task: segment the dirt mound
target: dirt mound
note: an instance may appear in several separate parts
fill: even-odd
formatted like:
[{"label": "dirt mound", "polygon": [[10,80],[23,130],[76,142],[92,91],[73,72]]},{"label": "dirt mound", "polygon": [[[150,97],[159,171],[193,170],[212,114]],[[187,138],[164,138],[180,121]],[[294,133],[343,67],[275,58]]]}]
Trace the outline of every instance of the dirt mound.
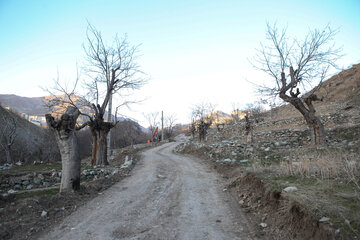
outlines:
[{"label": "dirt mound", "polygon": [[250,174],[246,174],[243,176],[238,178],[229,185],[229,188],[235,193],[242,208],[254,217],[253,221],[257,223],[264,223],[261,231],[261,235],[267,235],[272,236],[272,239],[333,239],[334,237],[331,231],[327,229],[327,225],[320,224],[318,221],[315,221],[313,216],[307,208],[284,194],[283,193],[266,186],[262,180]]}]

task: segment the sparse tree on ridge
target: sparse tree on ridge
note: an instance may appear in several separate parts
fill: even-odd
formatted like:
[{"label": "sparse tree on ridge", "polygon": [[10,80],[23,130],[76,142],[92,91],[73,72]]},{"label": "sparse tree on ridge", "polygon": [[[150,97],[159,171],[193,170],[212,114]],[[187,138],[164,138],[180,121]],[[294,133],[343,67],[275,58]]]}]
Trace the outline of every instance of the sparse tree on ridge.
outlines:
[{"label": "sparse tree on ridge", "polygon": [[[269,96],[278,96],[284,101],[294,106],[303,116],[311,132],[311,136],[313,144],[318,145],[326,144],[324,127],[319,117],[315,115],[315,110],[313,102],[323,100],[314,93],[320,86],[322,81],[328,76],[331,69],[336,67],[336,62],[341,56],[341,49],[334,47],[333,41],[337,31],[333,30],[328,26],[321,30],[316,29],[308,33],[302,41],[295,39],[291,42],[287,37],[285,29],[279,31],[275,24],[273,27],[267,24],[267,36],[268,44],[262,44],[255,58],[254,66],[271,76],[272,82],[258,88],[262,95],[266,94]],[[313,88],[310,92],[306,92],[309,88]]]}]

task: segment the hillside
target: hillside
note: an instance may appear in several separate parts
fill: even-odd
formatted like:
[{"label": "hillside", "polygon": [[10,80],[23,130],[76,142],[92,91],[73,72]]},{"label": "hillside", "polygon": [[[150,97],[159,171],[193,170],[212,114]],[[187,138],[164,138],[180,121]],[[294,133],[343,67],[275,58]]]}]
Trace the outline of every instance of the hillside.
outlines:
[{"label": "hillside", "polygon": [[12,94],[8,95],[9,94],[0,94],[0,102],[1,106],[5,107],[9,107],[20,113],[25,113],[31,115],[45,115],[48,111],[44,103],[44,97],[35,97],[31,98],[27,97],[23,97]]},{"label": "hillside", "polygon": [[[59,160],[59,154],[56,146],[52,145],[55,141],[55,140],[52,134],[47,130],[37,126],[31,123],[12,112],[7,110],[0,106],[0,125],[3,126],[5,125],[4,120],[8,122],[10,118],[14,118],[17,124],[16,133],[17,137],[16,137],[14,145],[12,149],[14,161],[30,162],[39,161],[54,161]],[[6,160],[4,151],[0,147],[0,162],[4,162]]]},{"label": "hillside", "polygon": [[197,155],[229,179],[228,189],[233,192],[239,202],[239,206],[257,218],[257,224],[265,223],[264,227],[259,230],[261,235],[267,235],[275,239],[360,239],[360,222],[358,217],[360,213],[360,103],[360,63],[326,80],[317,93],[320,97],[325,96],[324,102],[316,102],[317,113],[325,126],[327,147],[315,147],[311,145],[310,135],[303,117],[291,106],[287,105],[276,108],[262,114],[260,122],[252,121],[251,142],[245,135],[245,121],[226,125],[221,131],[214,128],[209,131],[207,141],[199,142],[197,138],[178,147],[177,152]]}]

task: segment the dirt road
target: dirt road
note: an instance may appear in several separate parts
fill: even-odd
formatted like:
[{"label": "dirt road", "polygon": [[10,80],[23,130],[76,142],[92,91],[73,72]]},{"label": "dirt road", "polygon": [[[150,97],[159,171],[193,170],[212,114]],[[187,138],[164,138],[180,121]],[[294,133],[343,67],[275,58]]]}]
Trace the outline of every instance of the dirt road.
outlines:
[{"label": "dirt road", "polygon": [[168,143],[159,147],[145,151],[141,160],[134,169],[131,176],[110,188],[68,217],[50,232],[40,239],[140,239],[182,239],[186,240],[197,239],[250,239],[246,225],[246,220],[238,210],[236,203],[224,189],[224,181],[208,167],[193,159],[173,154],[172,151],[177,143]]}]

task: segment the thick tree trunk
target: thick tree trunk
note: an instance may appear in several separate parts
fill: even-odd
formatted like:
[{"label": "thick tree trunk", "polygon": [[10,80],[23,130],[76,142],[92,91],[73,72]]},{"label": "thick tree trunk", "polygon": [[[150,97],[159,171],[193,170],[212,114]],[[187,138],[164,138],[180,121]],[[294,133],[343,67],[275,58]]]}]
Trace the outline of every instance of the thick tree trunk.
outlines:
[{"label": "thick tree trunk", "polygon": [[[75,134],[76,133],[72,131],[69,135],[69,133],[63,134],[65,133],[55,134],[58,136],[56,137],[61,156],[62,162],[62,174],[60,186],[60,192],[63,192],[73,190],[80,190],[80,179],[81,163],[80,158],[78,152],[78,148],[77,139]],[[60,136],[62,135],[65,136],[65,137]]]},{"label": "thick tree trunk", "polygon": [[307,122],[310,130],[311,134],[312,143],[315,145],[325,145],[326,141],[325,136],[325,131],[324,127],[319,118],[314,115],[308,120],[306,119]]},{"label": "thick tree trunk", "polygon": [[72,107],[68,107],[65,113],[62,115],[60,120],[56,120],[49,114],[46,115],[46,119],[49,126],[55,131],[55,135],[60,152],[62,161],[62,174],[60,188],[60,192],[63,192],[75,190],[80,190],[80,179],[81,163],[78,150],[78,146],[77,139],[75,133],[75,128],[77,117],[79,116],[79,112],[76,108]]},{"label": "thick tree trunk", "polygon": [[92,159],[91,164],[94,165],[95,165],[96,162],[96,158],[98,149],[98,145],[97,136],[96,132],[94,133],[93,134],[93,139],[92,144],[93,142],[92,151]]},{"label": "thick tree trunk", "polygon": [[107,152],[107,139],[108,131],[101,130],[96,134],[98,135],[97,139],[97,143],[98,149],[96,156],[96,165],[108,165]]},{"label": "thick tree trunk", "polygon": [[5,148],[6,155],[7,163],[9,163],[9,164],[13,162],[12,155],[10,147],[9,146],[6,150]]},{"label": "thick tree trunk", "polygon": [[325,130],[323,125],[321,122],[320,118],[315,115],[315,110],[313,106],[311,101],[307,100],[305,100],[307,105],[308,105],[309,109],[306,108],[304,103],[299,98],[295,98],[290,101],[289,101],[303,116],[309,128],[312,142],[315,145],[326,145]]}]

